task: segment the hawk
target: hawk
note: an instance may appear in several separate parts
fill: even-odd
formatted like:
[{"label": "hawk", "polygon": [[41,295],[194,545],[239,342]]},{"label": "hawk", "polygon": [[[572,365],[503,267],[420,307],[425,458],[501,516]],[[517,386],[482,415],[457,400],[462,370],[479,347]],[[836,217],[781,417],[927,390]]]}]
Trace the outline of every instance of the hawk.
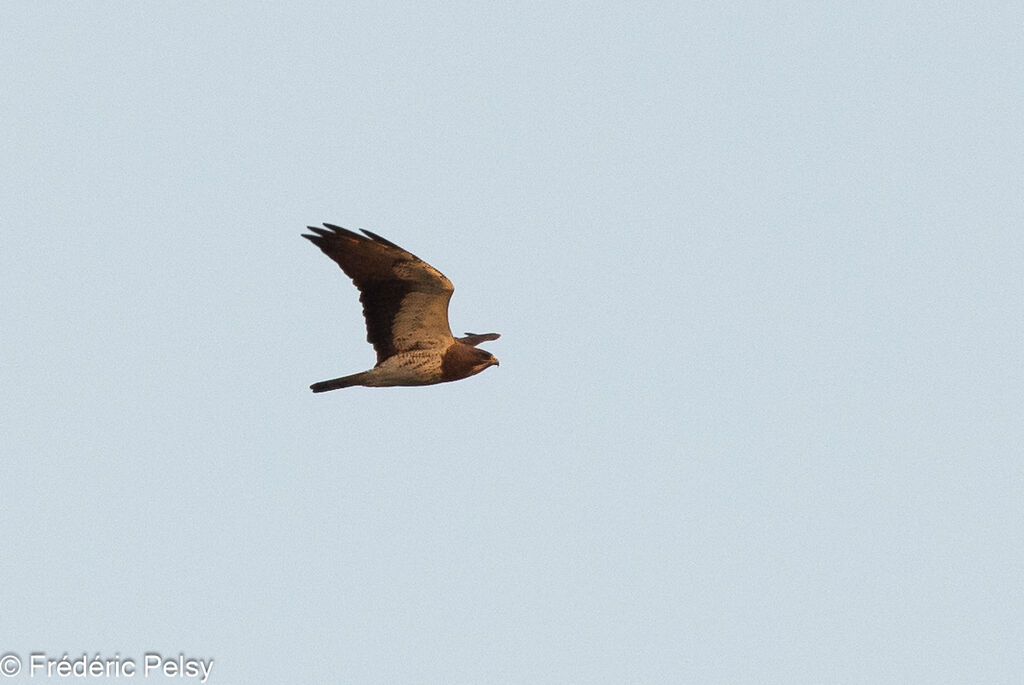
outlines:
[{"label": "hawk", "polygon": [[479,343],[500,338],[498,333],[475,334],[467,333],[461,338],[454,338],[448,323],[448,304],[454,290],[452,283],[439,271],[399,246],[367,230],[362,230],[363,235],[326,223],[324,228],[308,227],[313,234],[302,234],[339,265],[359,290],[367,332],[367,340],[376,349],[377,363],[371,370],[315,383],[309,387],[316,393],[353,386],[383,387],[427,385],[458,380],[474,375],[499,362],[492,354],[476,347]]}]

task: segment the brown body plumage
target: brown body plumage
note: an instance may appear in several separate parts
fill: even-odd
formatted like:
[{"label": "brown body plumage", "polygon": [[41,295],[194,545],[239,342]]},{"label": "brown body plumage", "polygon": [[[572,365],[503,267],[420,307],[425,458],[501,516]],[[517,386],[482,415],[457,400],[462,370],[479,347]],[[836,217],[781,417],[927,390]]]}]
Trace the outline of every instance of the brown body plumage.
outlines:
[{"label": "brown body plumage", "polygon": [[303,234],[340,266],[359,289],[367,331],[367,339],[377,352],[377,363],[371,370],[313,384],[311,390],[320,392],[358,385],[374,387],[426,385],[457,380],[473,375],[499,362],[490,353],[476,347],[480,342],[497,339],[498,333],[469,334],[457,339],[453,337],[447,320],[448,304],[454,289],[450,281],[430,265],[386,239],[363,229],[365,236],[325,223],[325,228],[309,227],[313,235]]}]

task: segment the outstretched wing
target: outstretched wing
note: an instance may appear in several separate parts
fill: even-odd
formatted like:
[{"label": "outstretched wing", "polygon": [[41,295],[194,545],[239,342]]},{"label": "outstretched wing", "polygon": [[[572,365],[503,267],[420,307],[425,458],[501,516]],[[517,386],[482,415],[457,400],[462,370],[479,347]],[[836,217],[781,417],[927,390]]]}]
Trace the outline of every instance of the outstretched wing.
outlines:
[{"label": "outstretched wing", "polygon": [[341,267],[359,289],[367,331],[367,339],[377,352],[377,364],[398,353],[416,350],[446,348],[454,342],[448,321],[448,304],[454,289],[450,281],[442,274],[424,261],[384,238],[365,230],[363,235],[329,224],[324,224],[326,228],[308,227],[315,235],[303,234]]},{"label": "outstretched wing", "polygon": [[457,341],[468,345],[475,346],[483,342],[499,339],[501,334],[495,333],[477,334],[466,332],[463,337],[456,339]]}]

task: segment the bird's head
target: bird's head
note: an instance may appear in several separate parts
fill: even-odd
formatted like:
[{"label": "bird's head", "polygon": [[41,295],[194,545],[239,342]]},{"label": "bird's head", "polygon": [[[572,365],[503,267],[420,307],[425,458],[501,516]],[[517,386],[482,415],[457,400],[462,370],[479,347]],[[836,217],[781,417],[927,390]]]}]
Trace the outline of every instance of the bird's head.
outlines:
[{"label": "bird's head", "polygon": [[489,367],[498,365],[498,359],[487,351],[455,341],[448,349],[443,356],[441,368],[442,382],[456,380],[477,374]]},{"label": "bird's head", "polygon": [[484,350],[477,348],[473,348],[476,353],[476,357],[474,365],[475,370],[474,373],[478,373],[490,366],[499,366],[499,360],[492,354]]}]

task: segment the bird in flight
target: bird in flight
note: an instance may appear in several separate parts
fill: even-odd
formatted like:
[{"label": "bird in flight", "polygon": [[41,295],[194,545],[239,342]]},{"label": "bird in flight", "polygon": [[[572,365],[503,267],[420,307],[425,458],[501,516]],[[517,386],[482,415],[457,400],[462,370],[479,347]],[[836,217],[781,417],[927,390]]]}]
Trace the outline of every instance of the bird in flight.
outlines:
[{"label": "bird in flight", "polygon": [[467,333],[461,338],[454,338],[448,323],[448,304],[454,290],[452,283],[439,271],[399,246],[369,231],[362,230],[363,235],[326,223],[324,228],[308,227],[313,234],[302,234],[339,265],[359,290],[367,332],[367,340],[376,349],[377,363],[371,370],[315,383],[309,387],[316,393],[354,386],[382,387],[427,385],[458,380],[474,375],[499,362],[492,354],[476,347],[479,343],[500,338],[498,333],[475,334]]}]

